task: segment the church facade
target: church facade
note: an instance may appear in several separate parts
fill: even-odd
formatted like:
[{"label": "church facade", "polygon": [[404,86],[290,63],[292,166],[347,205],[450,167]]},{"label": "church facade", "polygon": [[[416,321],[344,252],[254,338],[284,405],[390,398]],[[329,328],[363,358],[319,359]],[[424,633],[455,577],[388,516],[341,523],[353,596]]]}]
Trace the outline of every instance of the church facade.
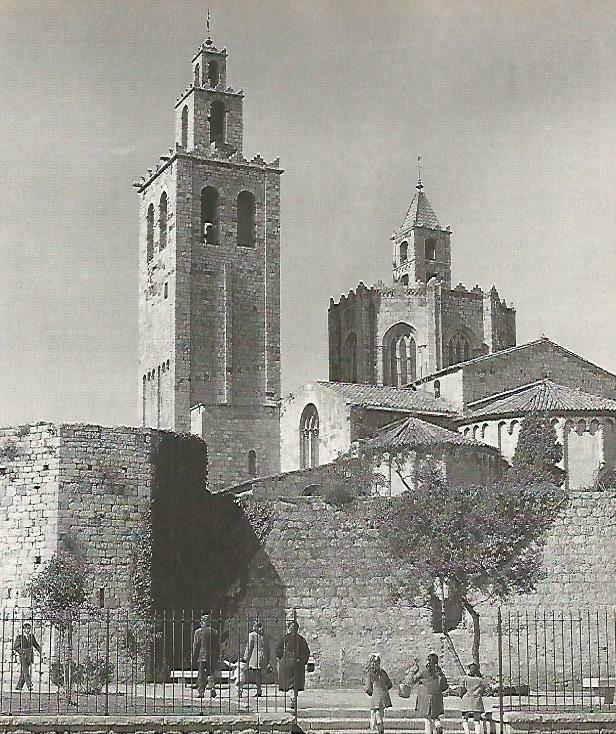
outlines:
[{"label": "church facade", "polygon": [[175,145],[135,186],[140,198],[139,285],[139,384],[142,426],[197,433],[207,441],[210,461],[209,481],[212,488],[279,469],[280,325],[280,169],[278,160],[267,164],[259,155],[247,160],[243,154],[243,92],[227,86],[227,53],[207,38],[192,59],[191,82],[175,104]]},{"label": "church facade", "polygon": [[451,289],[451,229],[440,225],[419,179],[416,191],[404,220],[392,236],[393,256],[393,285],[379,283],[368,289],[363,283],[336,303],[332,298],[329,309],[329,380],[334,381],[402,386],[441,368],[516,345],[515,310],[501,300],[495,286],[487,293],[476,286],[470,291],[461,284]]}]

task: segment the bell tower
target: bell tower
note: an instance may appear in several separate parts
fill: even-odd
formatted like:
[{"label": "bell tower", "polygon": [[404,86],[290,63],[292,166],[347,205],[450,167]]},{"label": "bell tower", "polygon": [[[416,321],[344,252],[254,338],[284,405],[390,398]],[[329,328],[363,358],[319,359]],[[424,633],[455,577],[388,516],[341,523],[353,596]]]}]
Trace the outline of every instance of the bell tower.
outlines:
[{"label": "bell tower", "polygon": [[449,227],[442,229],[423,188],[420,171],[416,189],[403,223],[392,236],[393,248],[393,281],[404,286],[413,287],[428,283],[433,277],[447,288],[451,288],[451,250],[450,243],[451,231]]},{"label": "bell tower", "polygon": [[216,47],[209,35],[192,59],[190,84],[178,98],[175,106],[176,138],[174,147],[136,184],[141,204],[140,262],[140,384],[142,425],[200,434],[208,443],[210,488],[217,489],[259,475],[276,473],[279,469],[280,323],[280,169],[278,159],[268,164],[258,155],[250,159],[243,157],[243,92],[227,86],[227,51]]}]

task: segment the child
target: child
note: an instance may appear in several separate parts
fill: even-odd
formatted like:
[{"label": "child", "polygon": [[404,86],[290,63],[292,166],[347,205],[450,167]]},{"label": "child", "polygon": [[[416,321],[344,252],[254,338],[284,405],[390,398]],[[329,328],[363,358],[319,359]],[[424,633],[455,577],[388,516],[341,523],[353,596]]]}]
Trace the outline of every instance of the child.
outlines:
[{"label": "child", "polygon": [[368,661],[367,668],[365,686],[366,694],[371,697],[370,708],[370,731],[376,731],[380,734],[384,734],[384,709],[392,706],[389,690],[392,688],[392,683],[386,671],[381,668],[380,654],[376,653],[372,653]]},{"label": "child", "polygon": [[486,689],[479,667],[478,663],[471,663],[468,668],[468,674],[463,677],[460,689],[460,695],[462,698],[462,705],[463,727],[465,734],[470,734],[469,723],[469,719],[473,720],[475,734],[481,734],[481,727],[482,713],[484,712],[483,695]]},{"label": "child", "polygon": [[246,671],[247,665],[241,658],[237,662],[232,664],[230,679],[236,685],[238,692],[238,696],[242,698],[243,692],[243,687],[246,682]]},{"label": "child", "polygon": [[439,665],[438,655],[431,653],[427,659],[427,663],[423,671],[419,670],[417,666],[411,677],[412,683],[419,684],[417,693],[416,710],[424,720],[425,734],[442,734],[442,725],[439,717],[444,713],[443,694],[448,688],[447,680]]}]

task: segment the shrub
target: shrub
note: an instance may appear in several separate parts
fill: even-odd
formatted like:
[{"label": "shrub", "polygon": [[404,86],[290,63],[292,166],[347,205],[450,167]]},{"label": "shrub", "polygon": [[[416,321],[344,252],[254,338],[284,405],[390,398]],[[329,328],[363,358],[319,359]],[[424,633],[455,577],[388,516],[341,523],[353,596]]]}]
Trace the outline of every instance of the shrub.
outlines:
[{"label": "shrub", "polygon": [[[87,657],[83,663],[71,660],[70,667],[72,682],[82,693],[98,695],[102,692],[106,684],[112,682],[115,669],[113,663]],[[50,677],[52,684],[58,687],[63,687],[66,679],[65,672],[67,667],[55,659],[50,666]]]}]

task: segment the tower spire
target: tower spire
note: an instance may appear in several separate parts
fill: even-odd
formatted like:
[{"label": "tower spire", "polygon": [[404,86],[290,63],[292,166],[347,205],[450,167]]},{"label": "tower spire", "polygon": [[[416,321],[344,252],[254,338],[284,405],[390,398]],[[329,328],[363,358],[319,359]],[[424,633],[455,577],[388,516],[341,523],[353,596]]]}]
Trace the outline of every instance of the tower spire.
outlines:
[{"label": "tower spire", "polygon": [[420,192],[423,188],[423,186],[421,178],[421,163],[422,157],[418,155],[417,157],[418,179],[416,187]]},{"label": "tower spire", "polygon": [[210,10],[208,7],[207,14],[206,24],[207,36],[207,40],[211,42],[211,37],[210,16]]}]

